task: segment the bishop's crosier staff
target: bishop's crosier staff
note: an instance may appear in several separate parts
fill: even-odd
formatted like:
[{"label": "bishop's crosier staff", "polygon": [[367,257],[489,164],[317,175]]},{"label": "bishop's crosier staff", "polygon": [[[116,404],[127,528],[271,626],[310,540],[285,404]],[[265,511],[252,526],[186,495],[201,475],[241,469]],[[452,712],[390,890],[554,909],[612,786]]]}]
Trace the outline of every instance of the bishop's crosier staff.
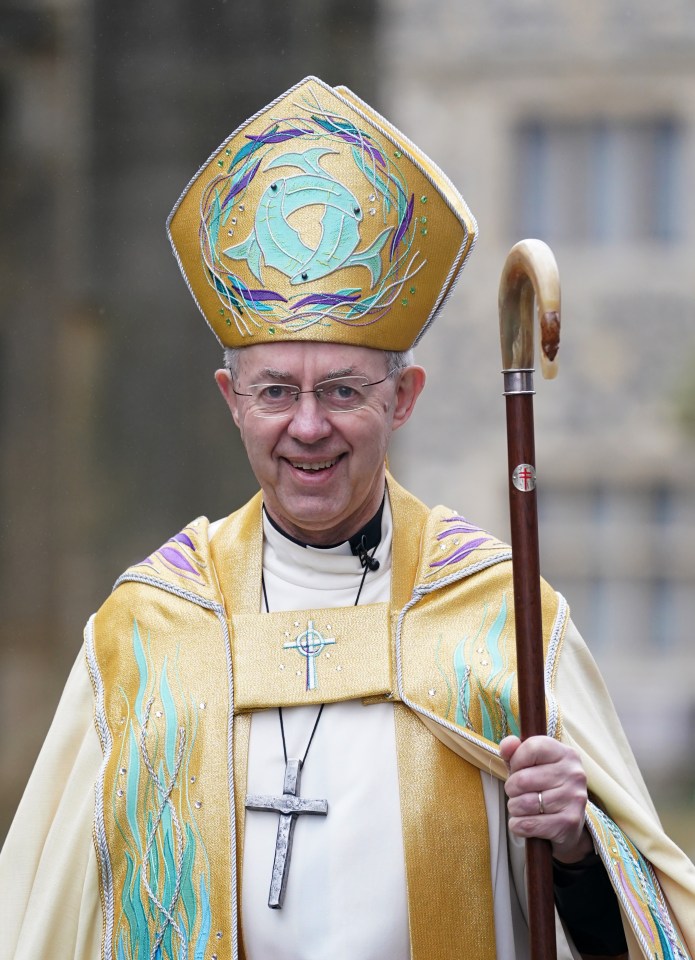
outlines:
[{"label": "bishop's crosier staff", "polygon": [[[541,334],[541,371],[546,380],[556,376],[560,325],[560,289],[557,265],[549,247],[538,239],[518,242],[511,250],[504,265],[499,287],[499,314],[507,424],[511,533],[516,631],[519,710],[522,739],[547,733],[545,702],[537,507],[533,407],[534,336],[533,331],[534,298],[537,303]],[[531,837],[526,843],[530,943],[532,960],[554,960],[556,952],[553,885],[550,841]]]}]

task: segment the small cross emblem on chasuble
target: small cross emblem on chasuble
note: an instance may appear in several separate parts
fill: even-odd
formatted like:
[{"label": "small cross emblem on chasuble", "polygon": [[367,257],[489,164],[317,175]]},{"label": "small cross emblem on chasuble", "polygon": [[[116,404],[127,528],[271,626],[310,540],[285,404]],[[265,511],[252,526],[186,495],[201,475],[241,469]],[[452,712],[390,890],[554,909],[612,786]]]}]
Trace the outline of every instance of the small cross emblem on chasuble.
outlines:
[{"label": "small cross emblem on chasuble", "polygon": [[287,759],[282,796],[247,795],[245,805],[247,809],[280,813],[279,819],[273,867],[268,902],[269,908],[278,909],[282,907],[287,881],[294,832],[297,816],[303,814],[327,815],[328,809],[328,800],[300,798],[299,794],[302,762],[297,759]]},{"label": "small cross emblem on chasuble", "polygon": [[307,628],[293,640],[284,644],[284,649],[295,649],[306,658],[306,690],[313,690],[317,688],[316,659],[321,653],[326,645],[336,644],[335,638],[326,638],[314,626],[313,620],[309,620]]}]

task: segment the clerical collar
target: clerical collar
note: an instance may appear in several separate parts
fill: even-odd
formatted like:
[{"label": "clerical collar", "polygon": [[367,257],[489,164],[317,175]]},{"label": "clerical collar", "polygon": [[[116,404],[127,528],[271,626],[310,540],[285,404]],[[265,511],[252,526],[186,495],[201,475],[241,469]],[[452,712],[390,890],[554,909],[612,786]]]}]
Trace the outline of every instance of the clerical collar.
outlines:
[{"label": "clerical collar", "polygon": [[[348,540],[353,555],[360,556],[366,551],[374,550],[382,540],[382,519],[385,501],[385,494],[375,515]],[[288,540],[304,548],[309,547],[316,549],[331,549],[341,544],[335,544],[319,546],[307,543],[295,538],[282,529],[263,506],[263,511],[272,527]]]}]

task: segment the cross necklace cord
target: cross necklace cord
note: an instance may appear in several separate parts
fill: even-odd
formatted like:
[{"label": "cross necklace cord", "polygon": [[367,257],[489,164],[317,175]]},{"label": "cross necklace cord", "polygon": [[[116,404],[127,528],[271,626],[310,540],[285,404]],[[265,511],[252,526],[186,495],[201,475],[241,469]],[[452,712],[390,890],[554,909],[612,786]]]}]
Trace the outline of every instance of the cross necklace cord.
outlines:
[{"label": "cross necklace cord", "polygon": [[[283,792],[281,796],[246,794],[245,808],[251,810],[275,812],[279,814],[279,818],[268,903],[270,909],[281,909],[284,900],[288,876],[294,832],[297,818],[300,814],[326,815],[328,811],[328,801],[323,799],[310,799],[299,796],[301,772],[316,732],[325,704],[320,705],[302,760],[288,758],[282,708],[278,707],[285,765]],[[360,555],[363,571],[354,605],[358,604],[368,570],[377,569]],[[262,573],[261,580],[265,609],[269,613],[269,607],[265,579]],[[378,543],[370,555],[364,552],[368,560],[373,560]]]}]

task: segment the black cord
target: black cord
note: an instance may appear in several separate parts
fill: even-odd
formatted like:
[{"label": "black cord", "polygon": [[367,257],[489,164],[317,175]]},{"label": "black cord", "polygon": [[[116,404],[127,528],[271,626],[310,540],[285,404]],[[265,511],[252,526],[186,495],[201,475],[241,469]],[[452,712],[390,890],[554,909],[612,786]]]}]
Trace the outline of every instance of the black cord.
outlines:
[{"label": "black cord", "polygon": [[[303,757],[300,762],[300,769],[302,768],[305,762],[323,711],[325,704],[321,704],[313,728]],[[285,734],[283,716],[281,707],[278,707],[278,711],[280,723],[285,764],[288,762]]]},{"label": "black cord", "polygon": [[[369,554],[365,554],[367,560],[363,561],[361,555],[360,558],[364,568],[354,606],[358,605],[359,600],[365,581],[368,571],[378,569],[379,563],[373,559],[378,546],[378,544],[374,548],[370,558]],[[372,565],[376,563],[376,567]]]}]

